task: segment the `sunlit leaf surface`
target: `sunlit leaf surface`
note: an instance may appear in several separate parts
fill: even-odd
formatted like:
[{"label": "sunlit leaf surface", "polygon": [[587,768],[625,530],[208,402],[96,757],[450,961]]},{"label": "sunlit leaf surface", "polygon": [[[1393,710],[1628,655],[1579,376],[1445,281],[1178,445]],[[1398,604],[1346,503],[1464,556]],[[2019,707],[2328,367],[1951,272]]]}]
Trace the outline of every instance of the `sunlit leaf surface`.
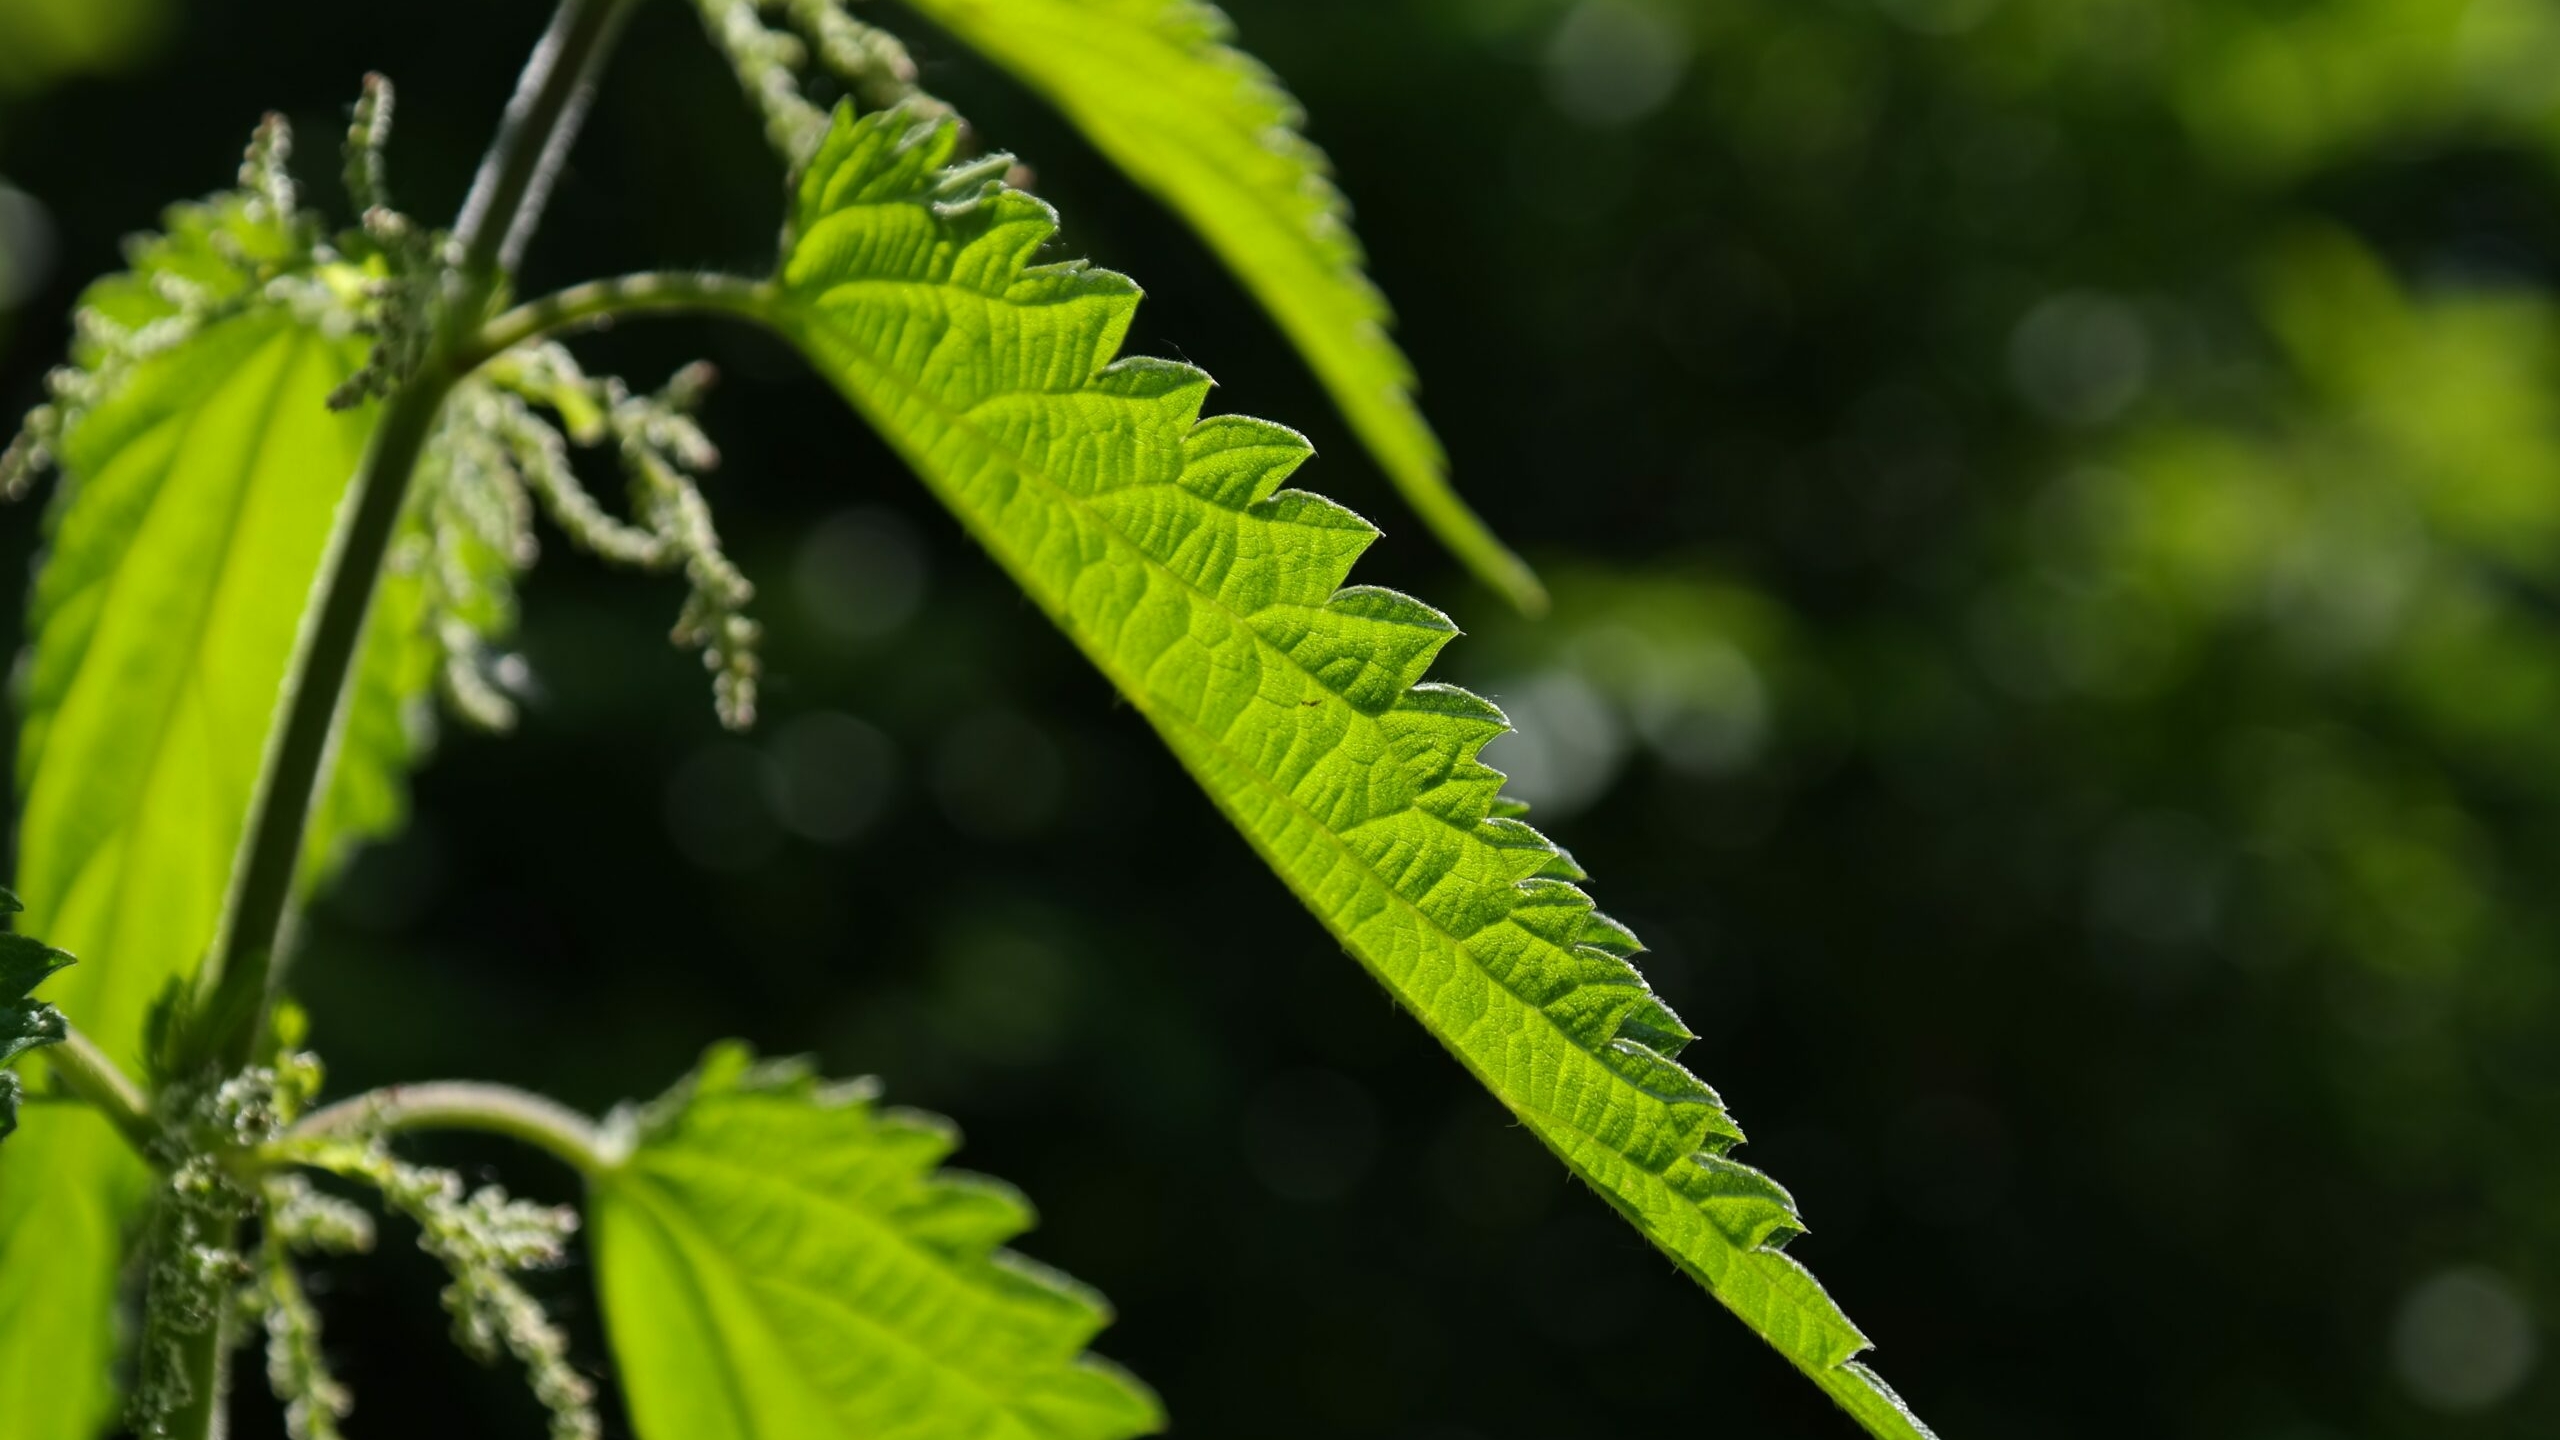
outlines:
[{"label": "sunlit leaf surface", "polygon": [[[196,967],[212,940],[314,574],[371,426],[370,410],[331,412],[326,398],[363,360],[364,342],[259,296],[268,279],[306,263],[301,229],[236,194],[171,211],[168,233],[134,246],[133,271],[98,282],[83,307],[125,335],[177,323],[173,293],[190,298],[190,329],[126,369],[67,432],[32,609],[17,772],[22,799],[18,888],[30,901],[29,927],[87,961],[51,985],[47,996],[128,1070],[141,1070],[144,1014],[166,983]],[[0,1161],[0,1432],[16,1440],[82,1440],[107,1411],[120,1235],[142,1191],[144,1171],[96,1115],[62,1106],[27,1127]],[[394,581],[369,641],[337,769],[317,808],[306,869],[396,822],[409,740],[399,713],[416,699],[415,609],[405,581]],[[81,362],[102,364],[93,340]]]},{"label": "sunlit leaf surface", "polygon": [[1329,161],[1302,133],[1303,111],[1267,67],[1230,44],[1232,28],[1220,10],[1196,0],[908,0],[911,5],[1017,75],[1063,111],[1115,164],[1181,215],[1254,293],[1313,368],[1368,449],[1440,540],[1486,582],[1525,610],[1544,608],[1539,580],[1471,511],[1450,486],[1446,453],[1415,405],[1413,369],[1389,336],[1389,307],[1367,275],[1347,202],[1331,180]]},{"label": "sunlit leaf surface", "polygon": [[796,1065],[752,1065],[742,1049],[720,1048],[697,1074],[641,1116],[633,1153],[593,1182],[594,1243],[609,1328],[637,1429],[648,1440],[794,1440],[822,1436],[1121,1440],[1163,1428],[1155,1398],[1128,1376],[1082,1352],[1110,1317],[1097,1295],[1000,1247],[1033,1223],[1029,1205],[1003,1184],[937,1168],[958,1141],[947,1121],[876,1105],[867,1086],[822,1086]]},{"label": "sunlit leaf surface", "polygon": [[955,131],[892,112],[838,123],[802,176],[778,321],[1166,740],[1246,838],[1382,984],[1566,1162],[1677,1262],[1879,1437],[1928,1433],[1857,1358],[1868,1342],[1782,1247],[1802,1228],[1786,1192],[1726,1153],[1742,1137],[1716,1095],[1672,1058],[1689,1036],[1628,963],[1636,940],[1593,908],[1571,859],[1520,821],[1475,753],[1506,726],[1486,701],[1420,677],[1455,628],[1430,607],[1384,589],[1339,587],[1376,531],[1339,505],[1280,485],[1308,454],[1294,432],[1244,417],[1199,418],[1209,377],[1183,364],[1116,356],[1139,299],[1126,277],[1076,264],[1029,265],[1056,228],[1048,207],[989,178],[989,165],[949,171]]}]

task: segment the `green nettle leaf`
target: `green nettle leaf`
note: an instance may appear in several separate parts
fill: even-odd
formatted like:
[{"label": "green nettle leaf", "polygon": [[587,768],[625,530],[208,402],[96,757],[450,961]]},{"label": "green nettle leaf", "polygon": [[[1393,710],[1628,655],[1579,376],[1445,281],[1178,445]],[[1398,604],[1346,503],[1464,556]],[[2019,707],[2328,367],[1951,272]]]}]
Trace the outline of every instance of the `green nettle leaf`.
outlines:
[{"label": "green nettle leaf", "polygon": [[[92,960],[57,983],[54,997],[120,1065],[141,1068],[145,1012],[171,978],[193,971],[211,942],[313,576],[372,424],[369,411],[331,412],[325,401],[364,361],[366,344],[269,295],[304,278],[293,226],[274,221],[276,207],[236,196],[172,211],[170,233],[134,248],[135,273],[102,280],[85,299],[82,355],[99,386],[56,442],[65,482],[47,517],[49,552],[35,584],[19,758],[21,888],[41,901],[43,933]],[[112,1403],[113,1307],[124,1225],[144,1194],[145,1171],[97,1115],[67,1106],[15,1139],[0,1160],[0,1432],[16,1440],[88,1440]],[[371,640],[335,779],[323,793],[311,842],[312,869],[355,837],[397,820],[386,689],[411,670],[386,627]],[[120,363],[94,339],[101,326],[126,340]],[[396,592],[381,606],[387,628],[404,612]]]},{"label": "green nettle leaf", "polygon": [[1364,258],[1325,155],[1301,134],[1304,111],[1263,64],[1230,45],[1232,26],[1219,10],[1198,0],[907,0],[908,4],[1015,74],[1060,109],[1112,162],[1185,218],[1259,300],[1310,364],[1369,450],[1436,535],[1477,574],[1525,610],[1543,609],[1545,593],[1535,576],[1449,488],[1446,454],[1413,401],[1413,369],[1389,337],[1389,306],[1363,271]]},{"label": "green nettle leaf", "polygon": [[1114,1440],[1160,1431],[1161,1409],[1143,1385],[1082,1351],[1110,1317],[1101,1299],[1071,1281],[997,1247],[1033,1223],[1029,1205],[999,1182],[936,1169],[958,1141],[947,1121],[876,1105],[869,1085],[823,1086],[795,1063],[754,1065],[742,1047],[715,1048],[698,1073],[636,1117],[629,1155],[592,1178],[591,1225],[606,1318],[637,1432],[649,1440],[795,1440],[832,1435]]},{"label": "green nettle leaf", "polygon": [[1387,988],[1577,1174],[1877,1436],[1923,1437],[1928,1431],[1857,1358],[1868,1342],[1783,1246],[1803,1228],[1784,1190],[1726,1153],[1742,1136],[1716,1095],[1672,1058],[1689,1035],[1628,963],[1637,941],[1593,908],[1571,859],[1520,821],[1476,752],[1506,725],[1490,703],[1420,676],[1455,628],[1433,609],[1385,589],[1336,587],[1377,532],[1339,505],[1279,486],[1309,452],[1294,432],[1243,416],[1199,417],[1210,379],[1188,365],[1116,356],[1139,299],[1130,280],[1079,264],[1028,264],[1056,230],[1048,206],[1000,184],[1001,158],[950,171],[955,129],[890,112],[837,122],[802,174],[774,318],[1151,723],[1268,863]]},{"label": "green nettle leaf", "polygon": [[[69,954],[20,933],[0,933],[0,1066],[7,1066],[31,1050],[62,1042],[67,1032],[63,1016],[51,1005],[31,998],[34,988],[74,961]],[[21,1089],[16,1073],[0,1068],[0,1139],[6,1139],[16,1128]],[[0,914],[13,914],[24,908],[13,893],[0,888]]]}]

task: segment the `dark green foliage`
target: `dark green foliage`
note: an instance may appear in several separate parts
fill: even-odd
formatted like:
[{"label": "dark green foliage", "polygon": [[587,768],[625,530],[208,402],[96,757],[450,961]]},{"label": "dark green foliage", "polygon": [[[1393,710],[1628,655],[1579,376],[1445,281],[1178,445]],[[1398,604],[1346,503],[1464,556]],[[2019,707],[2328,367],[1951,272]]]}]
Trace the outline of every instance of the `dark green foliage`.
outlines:
[{"label": "dark green foliage", "polygon": [[[30,937],[12,932],[0,933],[0,1066],[9,1066],[31,1050],[61,1042],[67,1033],[63,1016],[50,1005],[32,998],[32,991],[54,973],[75,962],[71,956]],[[0,1139],[15,1130],[23,1087],[14,1069],[0,1069]],[[24,908],[13,893],[0,889],[0,915],[15,914]]]}]

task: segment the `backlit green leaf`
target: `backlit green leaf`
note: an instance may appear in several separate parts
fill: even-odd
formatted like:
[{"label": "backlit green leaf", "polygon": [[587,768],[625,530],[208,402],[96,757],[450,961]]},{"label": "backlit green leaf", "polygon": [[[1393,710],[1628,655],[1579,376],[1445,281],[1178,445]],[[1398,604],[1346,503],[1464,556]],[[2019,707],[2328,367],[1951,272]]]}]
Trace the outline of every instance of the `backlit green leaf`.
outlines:
[{"label": "backlit green leaf", "polygon": [[[21,889],[39,902],[36,929],[90,960],[55,984],[51,995],[116,1062],[139,1071],[145,1011],[166,982],[195,968],[211,941],[314,572],[371,425],[368,412],[331,413],[324,400],[365,358],[362,340],[328,332],[302,310],[261,300],[267,283],[302,266],[297,227],[240,195],[172,211],[170,234],[135,246],[136,272],[93,287],[87,313],[132,334],[172,326],[173,344],[132,346],[130,364],[109,366],[93,333],[80,357],[109,378],[58,441],[64,485],[47,518],[49,550],[34,591],[19,754]],[[144,1170],[100,1118],[63,1106],[16,1138],[0,1161],[0,1434],[15,1440],[86,1440],[107,1412],[121,1234],[143,1192]],[[309,853],[317,859],[397,815],[385,798],[384,681],[402,667],[373,657],[402,641],[374,638],[337,775],[322,799]]]},{"label": "backlit green leaf", "polygon": [[1012,1436],[1027,1440],[1118,1440],[1163,1428],[1155,1398],[1128,1376],[1082,1352],[1109,1312],[1091,1292],[998,1246],[1031,1225],[1029,1205],[1002,1184],[937,1168],[958,1141],[949,1124],[931,1116],[876,1106],[869,1086],[821,1086],[797,1065],[752,1065],[741,1048],[719,1048],[695,1075],[637,1118],[637,1142],[627,1159],[593,1179],[591,1224],[608,1325],[636,1427],[645,1440],[796,1440],[847,1435],[902,1440]]},{"label": "backlit green leaf", "polygon": [[1302,134],[1303,110],[1266,66],[1230,44],[1233,28],[1219,10],[1198,0],[907,0],[910,5],[1004,67],[1047,98],[1120,168],[1182,216],[1254,294],[1313,368],[1368,449],[1435,534],[1480,577],[1526,611],[1544,608],[1544,591],[1530,569],[1499,541],[1451,489],[1445,452],[1415,405],[1413,369],[1389,336],[1390,308],[1367,276],[1347,203],[1332,181],[1328,159]]},{"label": "backlit green leaf", "polygon": [[1383,589],[1337,587],[1377,532],[1346,509],[1280,485],[1308,454],[1295,433],[1244,417],[1198,418],[1209,377],[1178,363],[1114,358],[1135,312],[1137,288],[1122,276],[1073,264],[1028,266],[1056,229],[1048,207],[993,180],[987,163],[949,172],[954,131],[894,112],[838,122],[801,178],[775,319],[1159,732],[1268,863],[1381,982],[1517,1116],[1672,1258],[1880,1438],[1928,1433],[1857,1358],[1868,1342],[1782,1247],[1803,1228],[1784,1190],[1726,1154],[1742,1137],[1716,1095],[1672,1058],[1689,1035],[1629,965],[1635,938],[1592,908],[1572,861],[1496,801],[1502,777],[1474,757],[1506,724],[1491,704],[1420,677],[1455,627],[1431,608]]}]

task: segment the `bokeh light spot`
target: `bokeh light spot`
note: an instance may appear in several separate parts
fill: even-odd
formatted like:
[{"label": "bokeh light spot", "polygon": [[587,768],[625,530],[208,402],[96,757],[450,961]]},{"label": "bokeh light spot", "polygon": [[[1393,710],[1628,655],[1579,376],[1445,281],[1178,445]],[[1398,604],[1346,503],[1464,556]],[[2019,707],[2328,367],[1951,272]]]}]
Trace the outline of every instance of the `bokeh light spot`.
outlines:
[{"label": "bokeh light spot", "polygon": [[1509,776],[1506,793],[1554,816],[1578,811],[1596,800],[1615,778],[1627,748],[1623,729],[1608,703],[1593,687],[1569,671],[1551,669],[1516,684],[1494,687],[1493,695],[1516,729],[1485,747],[1483,761]]},{"label": "bokeh light spot", "polygon": [[785,829],[802,838],[828,844],[843,844],[860,836],[878,819],[889,799],[898,760],[894,744],[877,728],[853,716],[835,711],[797,717],[779,730],[773,739],[767,773],[774,813]]},{"label": "bokeh light spot", "polygon": [[795,593],[812,627],[838,648],[855,648],[904,628],[922,607],[929,572],[921,545],[910,526],[897,514],[874,506],[844,510],[820,523],[802,542],[792,570]]},{"label": "bokeh light spot", "polygon": [[2012,335],[2009,355],[2012,380],[2021,396],[2046,418],[2068,425],[2095,425],[2121,416],[2142,394],[2150,377],[2151,341],[2141,316],[2125,302],[2095,294],[2069,293],[2042,301],[2023,318]]},{"label": "bokeh light spot", "polygon": [[1598,128],[1620,128],[1654,113],[1672,97],[1688,67],[1690,39],[1674,18],[1660,9],[1628,0],[1585,0],[1568,14],[1551,37],[1546,54],[1547,93],[1554,106],[1571,119]]},{"label": "bokeh light spot", "polygon": [[55,248],[54,226],[44,205],[25,193],[0,180],[0,312],[27,302],[44,284],[51,274]]},{"label": "bokeh light spot", "polygon": [[2412,1397],[2445,1412],[2462,1413],[2490,1409],[2516,1392],[2530,1375],[2537,1355],[2531,1316],[2514,1287],[2503,1275],[2484,1267],[2465,1266],[2440,1271],[2417,1284],[2403,1299],[2394,1322],[2390,1346],[2395,1369]]}]

